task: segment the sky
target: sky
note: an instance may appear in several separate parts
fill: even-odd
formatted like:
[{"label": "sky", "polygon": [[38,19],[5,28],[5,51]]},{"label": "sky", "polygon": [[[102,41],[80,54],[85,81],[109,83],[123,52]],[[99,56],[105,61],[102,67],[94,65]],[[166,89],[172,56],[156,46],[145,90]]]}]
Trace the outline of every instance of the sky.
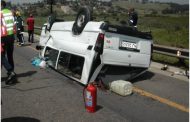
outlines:
[{"label": "sky", "polygon": [[[189,4],[189,0],[150,0],[148,1],[153,1],[166,2],[171,2],[181,4]],[[11,2],[16,4],[16,3],[20,2],[18,3],[31,3],[41,1],[43,0],[4,0],[7,1],[11,1]]]}]

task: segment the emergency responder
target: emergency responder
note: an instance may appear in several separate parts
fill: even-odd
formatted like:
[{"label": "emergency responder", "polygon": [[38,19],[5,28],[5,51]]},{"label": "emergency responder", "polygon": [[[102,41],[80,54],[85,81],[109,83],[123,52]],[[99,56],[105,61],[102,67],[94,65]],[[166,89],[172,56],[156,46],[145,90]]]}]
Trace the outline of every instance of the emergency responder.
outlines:
[{"label": "emergency responder", "polygon": [[128,11],[129,19],[128,21],[129,25],[134,27],[137,28],[138,16],[138,15],[134,8],[130,8]]},{"label": "emergency responder", "polygon": [[[13,58],[14,42],[14,33],[16,33],[14,22],[14,18],[11,11],[7,8],[6,7],[6,3],[5,1],[1,1],[1,33],[1,55],[2,61],[1,59],[1,64],[5,66],[7,70],[7,74],[8,76],[6,81],[6,85],[7,84],[11,82],[15,82],[16,74],[14,72],[14,62]],[[7,58],[6,56],[7,54]],[[8,63],[7,61],[8,59]]]},{"label": "emergency responder", "polygon": [[34,18],[32,14],[29,15],[31,16],[27,18],[28,32],[28,42],[29,42],[33,43],[34,41],[33,35],[34,33]]},{"label": "emergency responder", "polygon": [[24,30],[24,22],[21,16],[21,14],[18,10],[16,13],[16,18],[17,32],[17,37],[19,41],[19,46],[25,45],[24,44],[24,38],[23,34]]}]

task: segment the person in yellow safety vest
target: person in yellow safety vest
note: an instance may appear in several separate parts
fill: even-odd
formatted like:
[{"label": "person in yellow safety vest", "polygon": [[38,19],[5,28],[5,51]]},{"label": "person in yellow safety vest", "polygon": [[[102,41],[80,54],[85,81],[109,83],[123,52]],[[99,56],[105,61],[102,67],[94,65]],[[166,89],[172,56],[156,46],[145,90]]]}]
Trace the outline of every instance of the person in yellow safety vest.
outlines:
[{"label": "person in yellow safety vest", "polygon": [[2,0],[1,3],[1,17],[0,15],[1,21],[1,48],[3,44],[3,51],[1,53],[1,59],[6,58],[6,54],[7,56],[8,62],[5,62],[1,61],[1,64],[5,66],[5,63],[11,64],[9,65],[11,66],[7,72],[8,77],[7,78],[5,83],[8,84],[17,82],[16,81],[16,75],[14,71],[14,62],[13,58],[14,42],[14,35],[16,32],[16,26],[14,24],[14,18],[12,14],[11,9],[10,11],[7,7],[6,9],[6,2]]}]

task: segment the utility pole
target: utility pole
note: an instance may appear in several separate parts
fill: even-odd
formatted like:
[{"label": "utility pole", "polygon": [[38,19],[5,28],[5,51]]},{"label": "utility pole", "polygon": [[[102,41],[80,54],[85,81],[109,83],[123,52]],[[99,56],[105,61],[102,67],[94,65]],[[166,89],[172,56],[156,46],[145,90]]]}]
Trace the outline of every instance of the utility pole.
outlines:
[{"label": "utility pole", "polygon": [[53,0],[50,1],[51,6],[50,9],[51,9],[50,12],[52,15],[53,11]]}]

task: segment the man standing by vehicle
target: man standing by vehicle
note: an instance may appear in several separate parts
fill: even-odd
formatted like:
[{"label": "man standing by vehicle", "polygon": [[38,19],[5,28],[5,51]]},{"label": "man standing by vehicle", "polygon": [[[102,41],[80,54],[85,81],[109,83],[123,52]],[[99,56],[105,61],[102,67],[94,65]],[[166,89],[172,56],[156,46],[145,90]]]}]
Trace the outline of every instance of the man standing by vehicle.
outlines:
[{"label": "man standing by vehicle", "polygon": [[[12,12],[7,8],[6,7],[6,3],[5,1],[1,1],[1,9],[2,7],[1,14],[1,19],[0,17],[1,21],[1,45],[3,45],[3,53],[1,53],[2,57],[2,61],[1,62],[5,67],[6,63],[9,65],[10,64],[10,66],[9,66],[7,75],[8,75],[7,81],[9,81],[14,77],[17,75],[15,73],[11,73],[14,71],[14,62],[13,58],[14,42],[14,33],[16,33],[16,27],[14,23],[14,18]],[[8,58],[8,62],[3,62],[3,61],[7,60]],[[7,55],[7,59],[4,60],[5,57],[6,59],[6,53]]]},{"label": "man standing by vehicle", "polygon": [[23,34],[24,28],[24,24],[23,20],[19,11],[16,12],[16,17],[17,31],[17,35],[19,42],[19,46],[25,45],[24,44],[24,38]]},{"label": "man standing by vehicle", "polygon": [[34,19],[32,14],[29,15],[31,16],[27,18],[28,32],[28,42],[29,42],[33,43],[34,39],[33,40],[34,28]]},{"label": "man standing by vehicle", "polygon": [[128,11],[129,19],[128,21],[129,25],[134,27],[137,28],[138,16],[138,15],[134,8],[130,8]]}]

